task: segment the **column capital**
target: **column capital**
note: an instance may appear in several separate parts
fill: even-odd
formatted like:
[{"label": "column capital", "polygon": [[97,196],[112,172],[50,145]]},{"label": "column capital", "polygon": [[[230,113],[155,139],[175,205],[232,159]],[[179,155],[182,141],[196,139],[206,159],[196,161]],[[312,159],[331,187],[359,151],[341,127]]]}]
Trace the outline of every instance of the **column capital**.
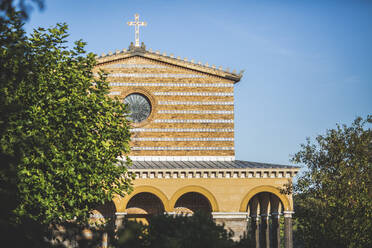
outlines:
[{"label": "column capital", "polygon": [[269,214],[262,214],[260,215],[263,220],[268,219],[269,219],[271,215]]},{"label": "column capital", "polygon": [[294,211],[284,211],[283,214],[284,212],[284,217],[287,218],[292,218],[292,216],[294,213]]},{"label": "column capital", "polygon": [[271,216],[274,218],[280,218],[280,217],[282,214],[278,212],[274,212],[270,214],[272,215]]},{"label": "column capital", "polygon": [[126,216],[127,214],[127,212],[117,212],[114,214],[118,217],[119,216]]},{"label": "column capital", "polygon": [[261,217],[261,215],[257,214],[253,214],[247,217],[249,217],[255,219],[260,219]]}]

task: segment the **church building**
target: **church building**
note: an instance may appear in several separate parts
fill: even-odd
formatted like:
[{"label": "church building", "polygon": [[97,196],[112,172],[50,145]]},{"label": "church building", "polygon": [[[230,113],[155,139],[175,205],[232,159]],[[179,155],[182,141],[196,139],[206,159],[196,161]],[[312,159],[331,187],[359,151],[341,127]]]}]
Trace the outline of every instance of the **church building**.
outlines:
[{"label": "church building", "polygon": [[126,49],[103,55],[97,58],[98,63],[94,71],[103,70],[109,75],[107,79],[111,87],[110,95],[127,104],[131,112],[132,132],[130,157],[134,164],[128,169],[135,174],[134,192],[122,198],[118,197],[114,201],[116,218],[141,217],[156,214],[191,214],[195,211],[205,211],[211,213],[216,223],[224,223],[226,227],[234,230],[236,240],[249,230],[256,243],[256,247],[280,247],[280,220],[284,217],[284,239],[285,247],[292,247],[292,224],[293,204],[292,195],[281,194],[280,189],[297,175],[299,168],[291,166],[243,161],[235,159],[234,134],[234,86],[242,79],[242,73],[231,72],[216,66],[193,61],[157,51],[147,50],[144,44],[139,42],[139,26],[144,25],[136,14],[136,21],[128,23],[136,27],[136,40]]}]

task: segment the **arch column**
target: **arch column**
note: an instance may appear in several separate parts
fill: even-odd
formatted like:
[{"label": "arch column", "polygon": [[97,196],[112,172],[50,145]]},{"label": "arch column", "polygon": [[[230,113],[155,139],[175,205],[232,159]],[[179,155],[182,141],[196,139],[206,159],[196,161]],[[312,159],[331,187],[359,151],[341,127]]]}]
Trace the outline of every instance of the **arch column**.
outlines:
[{"label": "arch column", "polygon": [[270,248],[270,226],[269,222],[270,214],[270,193],[264,192],[259,195],[260,203],[260,213],[261,217],[260,234],[260,247],[263,248]]},{"label": "arch column", "polygon": [[273,248],[280,248],[280,213],[276,212],[271,214],[272,225],[271,229],[272,237],[271,241],[272,245]]},{"label": "arch column", "polygon": [[251,246],[253,247],[260,248],[260,204],[258,196],[257,195],[252,198],[252,199],[249,206],[248,206],[251,218],[251,231],[252,229],[251,236],[252,243]]},{"label": "arch column", "polygon": [[282,210],[281,207],[282,206],[279,201],[277,197],[273,197],[271,194],[270,198],[271,214],[272,225],[271,228],[271,232],[272,236],[271,243],[273,248],[280,248],[280,218]]},{"label": "arch column", "polygon": [[247,221],[248,213],[246,212],[212,212],[212,216],[214,221],[218,224],[222,224],[224,225],[226,229],[230,229],[234,232],[234,236],[231,238],[235,241],[239,241],[240,237],[244,236],[246,231],[247,231]]},{"label": "arch column", "polygon": [[245,209],[248,210],[251,222],[250,228],[251,232],[252,247],[269,248],[273,247],[276,248],[280,248],[280,217],[282,213],[285,213],[285,240],[286,248],[293,248],[292,225],[292,208],[290,196],[286,196],[280,193],[279,189],[269,186],[259,186],[250,191],[243,200],[241,206],[241,210]]},{"label": "arch column", "polygon": [[293,240],[292,223],[292,214],[295,212],[291,211],[284,211],[284,238],[285,248],[293,248]]}]

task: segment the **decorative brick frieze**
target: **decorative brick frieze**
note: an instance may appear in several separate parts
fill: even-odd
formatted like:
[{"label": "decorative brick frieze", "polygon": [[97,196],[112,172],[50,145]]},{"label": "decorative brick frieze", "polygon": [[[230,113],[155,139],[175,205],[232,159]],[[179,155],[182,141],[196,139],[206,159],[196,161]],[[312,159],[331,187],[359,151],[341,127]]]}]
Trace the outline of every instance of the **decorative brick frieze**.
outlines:
[{"label": "decorative brick frieze", "polygon": [[229,102],[223,101],[158,101],[158,104],[161,105],[234,105],[234,102],[228,101]]},{"label": "decorative brick frieze", "polygon": [[232,83],[156,83],[150,82],[146,83],[134,82],[110,82],[109,85],[112,86],[134,86],[139,87],[137,86],[152,87],[159,87],[157,86],[166,87],[222,87],[226,88],[226,87],[230,88],[234,87]]},{"label": "decorative brick frieze", "polygon": [[234,141],[234,138],[219,138],[221,137],[215,138],[198,138],[200,137],[192,138],[183,138],[165,137],[162,138],[158,137],[143,137],[141,138],[132,138],[132,141]]},{"label": "decorative brick frieze", "polygon": [[[129,156],[132,161],[233,161],[235,160],[235,156]],[[122,158],[120,159],[124,159],[126,158]]]},{"label": "decorative brick frieze", "polygon": [[141,146],[143,147],[131,147],[131,149],[135,151],[136,150],[160,150],[173,151],[177,150],[180,151],[199,150],[199,151],[203,150],[214,150],[212,151],[219,150],[234,150],[234,147],[173,147],[147,147]]},{"label": "decorative brick frieze", "polygon": [[[170,133],[162,132],[138,132],[136,133],[132,133],[131,139],[138,138],[157,138],[161,137],[161,138],[165,137],[180,138],[191,138],[189,137],[196,138],[234,138],[234,133],[232,132],[217,132],[212,134],[207,132],[195,132],[197,133],[183,132]],[[231,141],[230,144],[225,146],[232,146]],[[223,141],[218,141],[221,142]]]},{"label": "decorative brick frieze", "polygon": [[109,64],[102,67],[105,68],[131,68],[129,69],[136,68],[142,68],[140,69],[147,68],[154,68],[158,69],[169,68],[167,67],[162,65],[154,64]]},{"label": "decorative brick frieze", "polygon": [[[107,77],[129,77],[134,78],[132,77],[139,78],[204,78],[207,76],[195,74],[184,74],[164,73],[111,73],[107,75],[109,76]],[[98,76],[96,73],[94,76]]]},{"label": "decorative brick frieze", "polygon": [[235,131],[231,128],[133,128],[132,127],[131,132],[232,132]]},{"label": "decorative brick frieze", "polygon": [[234,124],[232,123],[154,123],[154,122],[150,124],[152,125],[147,125],[143,127],[156,128],[160,128],[162,129],[167,128],[171,129],[178,128],[198,128],[196,129],[203,128],[219,129],[224,128],[233,128]]},{"label": "decorative brick frieze", "polygon": [[163,114],[211,114],[226,115],[230,115],[234,113],[234,111],[224,110],[158,110],[158,112],[156,113]]},{"label": "decorative brick frieze", "polygon": [[176,150],[172,151],[166,150],[132,150],[130,153],[131,156],[235,156],[235,154],[234,150],[217,150],[219,151],[213,150],[187,150],[189,151],[181,150]]},{"label": "decorative brick frieze", "polygon": [[233,93],[231,92],[226,92],[228,93],[222,92],[155,92],[152,94],[160,96],[233,96]]},{"label": "decorative brick frieze", "polygon": [[155,119],[154,122],[157,123],[233,123],[234,121],[234,120],[216,119]]}]

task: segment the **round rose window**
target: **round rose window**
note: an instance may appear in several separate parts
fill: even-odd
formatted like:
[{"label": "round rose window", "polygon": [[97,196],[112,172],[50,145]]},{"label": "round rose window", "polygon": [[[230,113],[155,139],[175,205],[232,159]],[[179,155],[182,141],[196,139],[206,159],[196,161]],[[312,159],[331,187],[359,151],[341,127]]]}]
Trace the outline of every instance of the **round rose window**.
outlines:
[{"label": "round rose window", "polygon": [[137,123],[141,122],[145,120],[150,116],[151,110],[151,105],[149,100],[145,95],[138,93],[134,93],[129,95],[124,99],[124,103],[128,105],[130,113],[129,118],[133,122]]}]

